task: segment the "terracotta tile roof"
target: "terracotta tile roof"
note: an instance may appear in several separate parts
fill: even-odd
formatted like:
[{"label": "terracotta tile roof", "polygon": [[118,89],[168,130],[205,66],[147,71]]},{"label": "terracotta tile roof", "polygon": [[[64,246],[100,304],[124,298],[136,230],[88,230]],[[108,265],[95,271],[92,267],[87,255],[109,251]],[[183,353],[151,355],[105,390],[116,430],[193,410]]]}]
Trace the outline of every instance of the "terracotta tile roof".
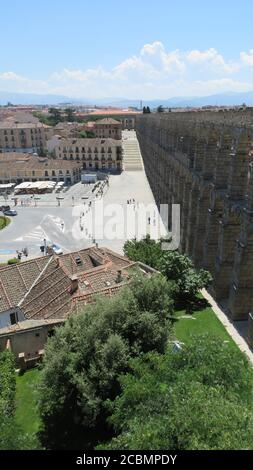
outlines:
[{"label": "terracotta tile roof", "polygon": [[40,122],[17,122],[14,120],[5,120],[7,121],[2,121],[0,124],[0,129],[16,129],[14,128],[21,129],[31,129],[44,128],[51,129],[52,127],[47,125]]},{"label": "terracotta tile roof", "polygon": [[45,257],[27,261],[19,265],[15,265],[3,267],[0,268],[0,312],[5,311],[7,306],[10,308],[18,305],[31,287],[34,282],[42,272],[48,262],[50,257],[46,256]]},{"label": "terracotta tile roof", "polygon": [[98,120],[95,122],[95,126],[97,125],[101,126],[100,125],[104,126],[102,125],[119,125],[117,126],[121,127],[121,122],[116,120],[112,118],[105,118],[103,119]]},{"label": "terracotta tile roof", "polygon": [[59,159],[55,159],[35,156],[27,154],[9,153],[0,153],[0,171],[8,170],[11,161],[12,170],[51,170],[66,169],[81,168],[81,163],[76,161],[65,160]]},{"label": "terracotta tile roof", "polygon": [[98,137],[94,138],[81,138],[65,137],[59,136],[57,145],[63,147],[69,147],[71,148],[75,146],[79,147],[100,146],[98,145],[109,146],[119,146],[119,140],[118,140],[111,138],[102,138]]},{"label": "terracotta tile roof", "polygon": [[63,268],[64,268],[68,275],[71,275],[79,273],[90,269],[94,267],[95,265],[90,255],[91,249],[86,249],[88,250],[83,250],[69,253],[61,256],[60,259],[60,263]]},{"label": "terracotta tile roof", "polygon": [[[111,295],[131,280],[126,268],[135,264],[125,258],[105,248],[93,247],[59,256],[53,255],[35,259],[16,265],[0,268],[0,313],[19,306],[26,319],[38,320],[47,319],[63,319],[83,306],[88,303],[94,301],[94,296],[100,292],[106,295]],[[121,279],[118,272],[122,267]]]},{"label": "terracotta tile roof", "polygon": [[71,279],[67,276],[62,268],[58,266],[56,261],[52,258],[51,269],[49,273],[46,271],[42,277],[35,284],[20,306],[26,317],[30,319],[34,318],[38,319],[59,318],[64,318],[70,310],[71,304]]},{"label": "terracotta tile roof", "polygon": [[109,259],[117,266],[120,268],[123,268],[129,266],[129,263],[131,263],[127,258],[115,252],[114,252],[107,248],[102,248],[106,254]]}]

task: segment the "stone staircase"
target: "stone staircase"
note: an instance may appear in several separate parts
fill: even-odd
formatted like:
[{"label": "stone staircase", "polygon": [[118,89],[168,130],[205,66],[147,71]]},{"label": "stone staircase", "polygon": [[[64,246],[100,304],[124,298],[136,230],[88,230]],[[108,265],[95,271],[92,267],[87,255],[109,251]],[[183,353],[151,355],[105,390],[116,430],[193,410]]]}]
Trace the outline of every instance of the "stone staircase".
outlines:
[{"label": "stone staircase", "polygon": [[123,166],[125,171],[143,171],[144,169],[142,158],[140,150],[138,141],[136,137],[132,138],[131,138],[124,140],[123,141]]}]

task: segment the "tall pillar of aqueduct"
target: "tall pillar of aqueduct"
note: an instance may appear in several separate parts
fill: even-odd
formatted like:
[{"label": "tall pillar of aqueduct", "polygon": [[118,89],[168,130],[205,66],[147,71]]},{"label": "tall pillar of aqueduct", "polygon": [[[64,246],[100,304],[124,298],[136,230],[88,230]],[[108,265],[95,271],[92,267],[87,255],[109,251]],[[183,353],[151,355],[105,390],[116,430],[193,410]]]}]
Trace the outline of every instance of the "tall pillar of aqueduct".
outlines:
[{"label": "tall pillar of aqueduct", "polygon": [[228,313],[233,320],[247,320],[253,308],[253,155],[252,149],[253,133],[253,111],[248,108],[244,110],[224,111],[177,112],[140,115],[137,119],[137,135],[141,149],[146,173],[158,207],[162,204],[181,204],[181,251],[187,253],[193,260],[196,266],[208,269],[214,275],[211,290],[215,298],[226,305]]}]

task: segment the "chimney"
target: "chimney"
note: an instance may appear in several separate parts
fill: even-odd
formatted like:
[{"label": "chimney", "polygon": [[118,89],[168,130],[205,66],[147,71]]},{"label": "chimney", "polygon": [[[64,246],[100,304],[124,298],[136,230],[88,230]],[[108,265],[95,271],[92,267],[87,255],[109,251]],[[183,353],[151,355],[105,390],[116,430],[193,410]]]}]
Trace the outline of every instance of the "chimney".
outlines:
[{"label": "chimney", "polygon": [[60,265],[60,260],[58,256],[56,258],[55,256],[55,261],[58,268]]},{"label": "chimney", "polygon": [[122,272],[121,270],[118,270],[117,273],[116,283],[121,283],[123,281]]},{"label": "chimney", "polygon": [[71,287],[70,292],[71,294],[75,293],[78,289],[78,280],[77,275],[73,275],[70,279],[71,279]]},{"label": "chimney", "polygon": [[98,243],[96,241],[96,247],[98,250]]}]

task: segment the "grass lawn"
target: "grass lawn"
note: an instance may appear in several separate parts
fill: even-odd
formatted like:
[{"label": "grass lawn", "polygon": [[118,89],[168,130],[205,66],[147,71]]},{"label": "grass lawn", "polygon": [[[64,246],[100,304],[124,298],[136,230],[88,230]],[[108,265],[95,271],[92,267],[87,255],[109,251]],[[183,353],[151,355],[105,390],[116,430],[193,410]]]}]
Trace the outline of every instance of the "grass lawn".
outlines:
[{"label": "grass lawn", "polygon": [[36,404],[37,396],[36,387],[38,380],[40,372],[37,368],[35,368],[25,372],[23,375],[18,375],[17,378],[16,405],[16,419],[17,423],[21,426],[26,433],[31,434],[35,433],[38,431],[40,423],[37,407],[37,402]]},{"label": "grass lawn", "polygon": [[9,225],[10,221],[10,219],[8,217],[0,216],[0,230],[3,229]]},{"label": "grass lawn", "polygon": [[[238,348],[234,342],[231,338],[222,324],[218,319],[210,306],[197,311],[193,312],[193,314],[187,314],[184,310],[176,311],[175,316],[178,320],[174,324],[174,334],[175,338],[184,343],[188,345],[191,341],[191,336],[197,334],[204,334],[209,332],[212,335],[216,336],[222,340],[220,341],[228,341],[233,348]],[[183,316],[188,318],[178,318]]]}]

